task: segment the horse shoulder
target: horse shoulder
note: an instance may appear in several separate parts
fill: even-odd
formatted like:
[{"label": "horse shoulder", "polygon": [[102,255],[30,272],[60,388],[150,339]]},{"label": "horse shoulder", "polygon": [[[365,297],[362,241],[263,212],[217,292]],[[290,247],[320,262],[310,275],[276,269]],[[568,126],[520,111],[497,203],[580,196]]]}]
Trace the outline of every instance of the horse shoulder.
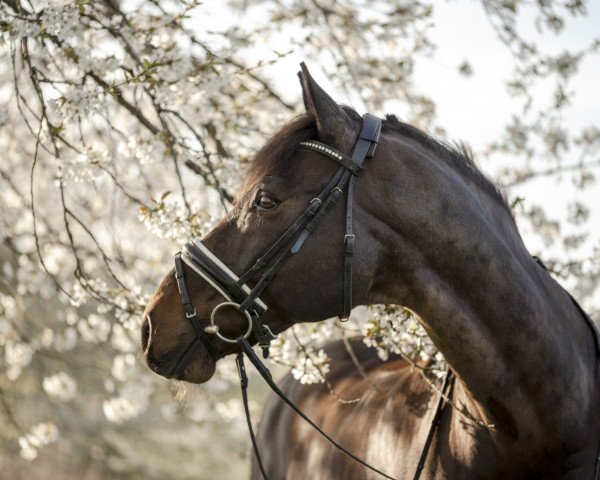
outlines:
[{"label": "horse shoulder", "polygon": [[[394,355],[384,361],[379,358],[374,349],[366,347],[359,339],[351,339],[351,348],[363,370],[364,378],[341,340],[327,345],[324,350],[332,360],[328,380],[333,388],[335,395],[323,384],[302,385],[288,374],[280,381],[280,388],[319,426],[347,449],[372,465],[397,478],[402,478],[413,474],[421,452],[414,442],[415,437],[425,439],[431,421],[429,412],[433,393],[420,376],[411,369],[409,364]],[[262,458],[270,479],[322,478],[343,478],[348,479],[369,478],[366,469],[335,449],[310,426],[300,418],[273,393],[266,402],[257,437]],[[252,478],[257,480],[261,478],[255,459],[252,468]],[[361,399],[352,403],[342,402],[340,398],[344,400]]]}]

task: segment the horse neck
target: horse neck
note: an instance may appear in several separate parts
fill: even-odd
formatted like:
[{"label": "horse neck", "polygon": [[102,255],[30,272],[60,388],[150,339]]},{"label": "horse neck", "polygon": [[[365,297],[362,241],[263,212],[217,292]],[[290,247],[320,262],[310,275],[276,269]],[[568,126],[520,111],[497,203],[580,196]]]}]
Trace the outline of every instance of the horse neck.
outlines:
[{"label": "horse neck", "polygon": [[[369,213],[377,216],[383,246],[377,276],[390,281],[378,283],[370,294],[369,302],[401,303],[416,312],[429,335],[459,378],[458,391],[464,391],[462,401],[468,409],[512,435],[532,441],[548,442],[555,429],[557,438],[581,443],[593,420],[592,403],[596,399],[598,374],[593,341],[588,328],[566,293],[529,255],[506,206],[475,182],[456,172],[450,164],[416,142],[399,140],[393,147],[389,161],[372,162],[366,170],[373,169],[364,189],[369,189],[369,182],[378,182],[378,198],[394,198],[384,214],[374,205]],[[440,182],[447,195],[436,199],[437,186],[426,181]],[[414,182],[425,182],[420,192],[414,188]],[[402,198],[408,190],[413,198]],[[420,208],[427,210],[426,214],[417,212]],[[406,172],[413,167],[418,172]],[[412,190],[407,182],[413,182]]]}]

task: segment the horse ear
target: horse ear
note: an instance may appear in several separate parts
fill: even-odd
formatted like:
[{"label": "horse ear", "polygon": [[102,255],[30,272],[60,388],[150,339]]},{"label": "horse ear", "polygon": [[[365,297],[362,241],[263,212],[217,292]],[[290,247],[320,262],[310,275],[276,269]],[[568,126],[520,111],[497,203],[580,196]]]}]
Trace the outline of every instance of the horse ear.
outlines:
[{"label": "horse ear", "polygon": [[317,83],[310,74],[304,62],[300,64],[301,70],[298,74],[301,82],[304,103],[307,113],[311,113],[315,115],[319,137],[325,142],[344,150],[351,148],[356,134],[356,127],[354,123],[346,113]]}]

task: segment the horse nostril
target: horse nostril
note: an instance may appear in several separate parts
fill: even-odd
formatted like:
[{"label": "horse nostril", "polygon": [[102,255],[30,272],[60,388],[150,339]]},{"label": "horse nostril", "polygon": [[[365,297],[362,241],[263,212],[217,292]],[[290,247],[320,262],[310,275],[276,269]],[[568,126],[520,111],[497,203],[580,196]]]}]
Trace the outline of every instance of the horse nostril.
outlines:
[{"label": "horse nostril", "polygon": [[149,316],[145,316],[141,329],[141,341],[142,351],[145,352],[148,350],[149,346],[150,333],[151,329],[150,318]]}]

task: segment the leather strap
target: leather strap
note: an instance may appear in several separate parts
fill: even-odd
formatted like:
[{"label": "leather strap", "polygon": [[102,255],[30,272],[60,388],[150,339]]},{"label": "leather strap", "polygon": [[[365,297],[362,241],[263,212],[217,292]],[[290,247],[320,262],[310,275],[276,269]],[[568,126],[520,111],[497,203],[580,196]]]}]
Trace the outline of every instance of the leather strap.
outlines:
[{"label": "leather strap", "polygon": [[[186,317],[194,329],[197,335],[200,339],[209,353],[215,361],[224,357],[212,344],[202,325],[202,323],[198,317],[196,311],[191,302],[191,299],[185,281],[185,275],[181,258],[181,252],[175,255],[175,278]],[[207,327],[209,322],[204,322]]]},{"label": "leather strap", "polygon": [[[352,309],[353,279],[353,259],[355,248],[355,236],[353,232],[353,214],[354,192],[355,176],[352,176],[348,182],[346,210],[346,225],[344,239],[344,271],[343,312],[340,318],[343,321],[349,318]],[[362,169],[365,158],[373,156],[379,139],[382,124],[381,119],[368,113],[363,116],[363,121],[361,129],[351,157],[351,161]]]},{"label": "leather strap", "polygon": [[[374,156],[376,147],[378,143],[381,131],[382,123],[381,119],[369,113],[365,113],[363,116],[363,122],[361,131],[359,134],[358,139],[370,142],[369,148],[365,157],[371,158]],[[360,162],[361,166],[362,162]]]},{"label": "leather strap", "polygon": [[344,239],[344,277],[343,308],[343,312],[340,318],[343,322],[348,320],[352,309],[353,269],[353,259],[355,243],[355,236],[353,232],[353,203],[354,181],[354,177],[351,177],[348,187],[346,210],[346,223]]},{"label": "leather strap", "polygon": [[345,170],[336,186],[330,191],[321,208],[306,226],[292,246],[291,249],[291,253],[294,254],[298,252],[304,243],[316,228],[318,224],[324,216],[337,202],[341,196],[346,185],[349,179],[353,178],[348,170],[342,169]]},{"label": "leather strap", "polygon": [[256,438],[253,429],[249,407],[247,387],[248,389],[248,378],[245,367],[243,356],[243,352],[239,352],[236,357],[236,362],[239,376],[243,402],[247,425],[249,433],[259,468],[264,479],[268,480],[268,478],[259,452]]},{"label": "leather strap", "polygon": [[439,425],[442,412],[447,403],[445,399],[450,397],[454,384],[454,376],[451,370],[448,370],[440,390],[440,395],[428,434],[414,475],[413,480],[418,480],[425,466],[426,459],[433,440],[434,433]]}]

